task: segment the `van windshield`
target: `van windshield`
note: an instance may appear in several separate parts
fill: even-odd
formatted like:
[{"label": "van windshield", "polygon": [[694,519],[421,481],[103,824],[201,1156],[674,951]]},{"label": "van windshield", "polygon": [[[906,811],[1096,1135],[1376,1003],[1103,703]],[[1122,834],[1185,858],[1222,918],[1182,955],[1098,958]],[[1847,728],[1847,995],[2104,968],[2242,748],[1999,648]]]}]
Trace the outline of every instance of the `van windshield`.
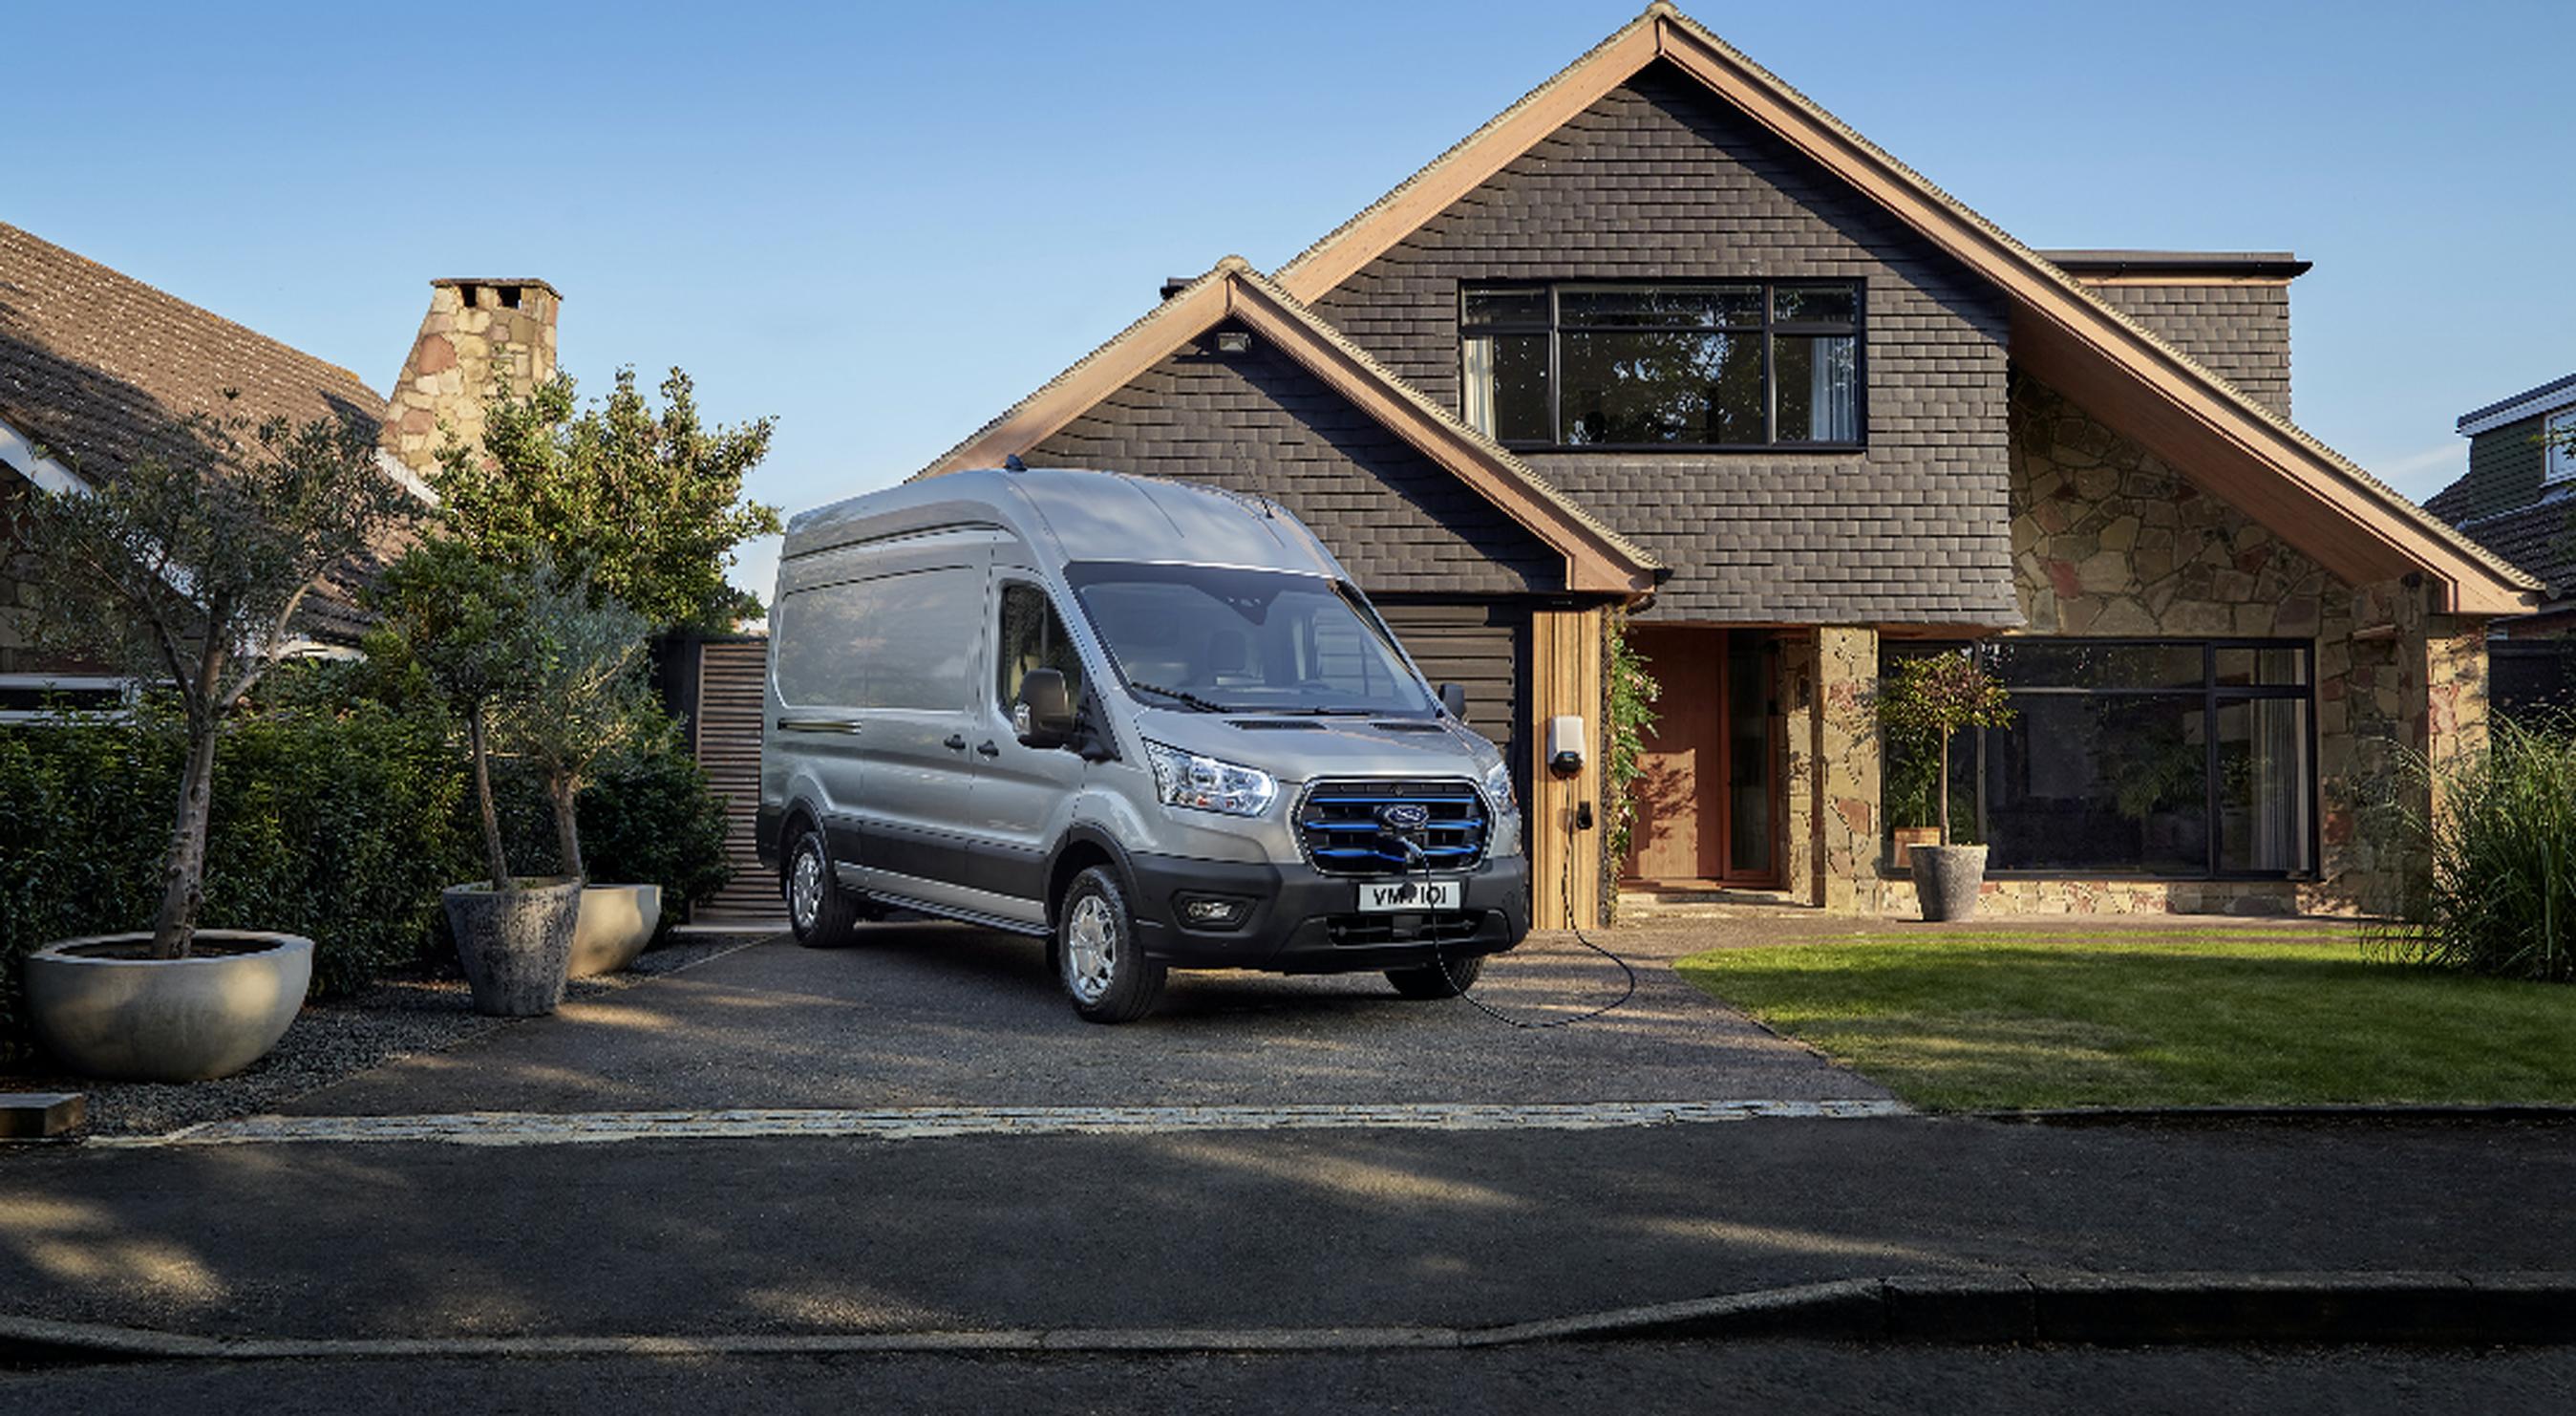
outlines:
[{"label": "van windshield", "polygon": [[1084,613],[1130,687],[1148,702],[1215,712],[1431,715],[1435,702],[1395,647],[1381,621],[1355,590],[1329,579],[1278,572],[1181,565],[1085,563],[1066,572]]}]

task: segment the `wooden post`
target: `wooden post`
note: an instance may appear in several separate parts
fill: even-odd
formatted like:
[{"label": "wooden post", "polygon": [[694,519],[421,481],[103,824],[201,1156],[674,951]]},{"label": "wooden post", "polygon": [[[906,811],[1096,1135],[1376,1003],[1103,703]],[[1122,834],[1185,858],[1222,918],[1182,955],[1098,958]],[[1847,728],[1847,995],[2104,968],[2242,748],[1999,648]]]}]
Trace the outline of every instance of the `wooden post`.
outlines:
[{"label": "wooden post", "polygon": [[[1531,665],[1532,678],[1531,787],[1526,815],[1532,868],[1533,928],[1595,927],[1601,923],[1604,834],[1602,727],[1604,610],[1544,611],[1533,614]],[[1584,768],[1568,779],[1553,773],[1548,762],[1549,723],[1558,715],[1579,715],[1584,725]],[[1591,828],[1570,831],[1580,807],[1591,806]]]}]

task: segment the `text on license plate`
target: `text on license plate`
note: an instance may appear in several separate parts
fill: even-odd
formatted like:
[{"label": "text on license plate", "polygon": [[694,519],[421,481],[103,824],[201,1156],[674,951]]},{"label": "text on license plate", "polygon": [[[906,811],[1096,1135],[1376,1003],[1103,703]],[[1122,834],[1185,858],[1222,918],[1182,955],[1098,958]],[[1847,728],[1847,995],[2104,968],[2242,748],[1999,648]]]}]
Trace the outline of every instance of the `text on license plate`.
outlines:
[{"label": "text on license plate", "polygon": [[1460,907],[1460,882],[1453,880],[1413,880],[1359,885],[1358,909],[1363,912],[1450,911]]}]

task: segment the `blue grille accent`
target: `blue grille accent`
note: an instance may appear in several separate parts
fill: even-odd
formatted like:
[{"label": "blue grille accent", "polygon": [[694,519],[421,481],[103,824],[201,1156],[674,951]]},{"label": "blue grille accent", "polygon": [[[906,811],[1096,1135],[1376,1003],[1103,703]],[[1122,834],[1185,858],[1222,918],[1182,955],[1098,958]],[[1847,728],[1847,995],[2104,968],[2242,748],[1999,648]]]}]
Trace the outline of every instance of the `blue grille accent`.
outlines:
[{"label": "blue grille accent", "polygon": [[1309,791],[1297,823],[1301,841],[1317,869],[1325,874],[1355,876],[1397,874],[1420,867],[1378,815],[1383,808],[1401,804],[1421,806],[1429,818],[1413,836],[1427,863],[1442,869],[1473,868],[1485,855],[1489,827],[1480,795],[1472,783],[1461,781],[1372,781],[1336,780],[1318,784]]}]

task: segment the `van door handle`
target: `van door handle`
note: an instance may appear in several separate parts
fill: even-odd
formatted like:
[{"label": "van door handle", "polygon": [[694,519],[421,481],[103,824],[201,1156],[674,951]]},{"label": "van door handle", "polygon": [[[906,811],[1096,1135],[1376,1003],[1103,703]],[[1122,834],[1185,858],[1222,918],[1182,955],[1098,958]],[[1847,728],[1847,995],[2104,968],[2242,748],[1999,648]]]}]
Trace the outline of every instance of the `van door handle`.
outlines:
[{"label": "van door handle", "polygon": [[776,720],[776,726],[779,731],[824,732],[857,735],[861,730],[861,723],[849,720],[825,718],[805,718],[782,716]]},{"label": "van door handle", "polygon": [[977,747],[976,751],[981,755],[987,758],[992,758],[1000,756],[1000,750],[995,741],[988,740]]},{"label": "van door handle", "polygon": [[962,734],[951,734],[944,742],[944,746],[955,751],[965,751],[968,742]]}]

